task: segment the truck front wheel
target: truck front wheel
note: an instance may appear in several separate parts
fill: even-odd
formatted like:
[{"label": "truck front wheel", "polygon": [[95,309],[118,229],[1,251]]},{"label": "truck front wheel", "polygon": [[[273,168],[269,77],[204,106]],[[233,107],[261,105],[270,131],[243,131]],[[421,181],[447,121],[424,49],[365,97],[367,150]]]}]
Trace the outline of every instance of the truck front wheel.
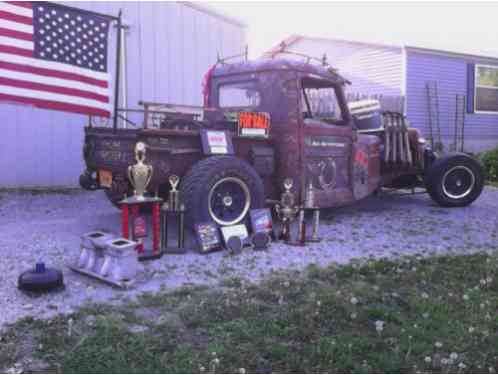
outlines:
[{"label": "truck front wheel", "polygon": [[195,164],[183,179],[180,187],[186,208],[186,217],[189,225],[204,222],[213,222],[221,226],[237,224],[244,220],[251,209],[264,207],[264,187],[261,178],[249,164],[242,160],[228,156],[214,156],[202,160]]},{"label": "truck front wheel", "polygon": [[451,154],[436,160],[427,170],[425,174],[425,184],[428,192],[432,199],[440,205],[447,207],[460,207],[469,205],[478,198],[482,191],[484,183],[484,173],[480,164],[474,159],[464,154]]}]

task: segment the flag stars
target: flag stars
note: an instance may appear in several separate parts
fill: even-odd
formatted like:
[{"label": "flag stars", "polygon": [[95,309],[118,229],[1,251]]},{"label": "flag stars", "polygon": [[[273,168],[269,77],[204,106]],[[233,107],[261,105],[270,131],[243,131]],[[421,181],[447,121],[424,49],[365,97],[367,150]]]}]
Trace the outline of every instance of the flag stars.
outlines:
[{"label": "flag stars", "polygon": [[109,24],[83,12],[79,15],[58,8],[54,9],[52,5],[46,7],[41,5],[33,7],[35,39],[35,55],[42,58],[93,70],[106,71],[107,59],[106,53],[107,47],[107,33]]}]

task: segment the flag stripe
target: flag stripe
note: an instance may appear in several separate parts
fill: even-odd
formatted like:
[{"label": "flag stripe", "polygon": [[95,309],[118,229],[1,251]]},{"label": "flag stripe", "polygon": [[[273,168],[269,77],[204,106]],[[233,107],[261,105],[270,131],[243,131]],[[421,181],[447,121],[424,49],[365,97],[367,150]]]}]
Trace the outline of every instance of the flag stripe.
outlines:
[{"label": "flag stripe", "polygon": [[107,84],[109,77],[108,73],[90,71],[86,69],[65,64],[37,59],[20,56],[13,56],[1,53],[0,50],[0,61],[7,61],[18,64],[30,66],[46,70],[55,71],[72,75],[75,77],[79,77],[91,80],[87,83],[94,83],[102,87],[107,87],[100,84]]},{"label": "flag stripe", "polygon": [[88,84],[93,85],[100,88],[108,88],[108,81],[97,80],[89,77],[82,76],[77,74],[64,72],[51,69],[39,68],[39,67],[20,64],[16,64],[8,62],[2,60],[1,52],[0,54],[0,68],[21,72],[36,74],[43,76],[64,79],[80,82]]},{"label": "flag stripe", "polygon": [[0,36],[0,45],[3,45],[10,46],[27,50],[34,51],[34,43],[33,41],[29,41],[13,38],[2,36]]},{"label": "flag stripe", "polygon": [[14,30],[10,29],[2,28],[0,26],[0,36],[3,36],[12,38],[21,39],[27,41],[33,41],[33,34],[31,34]]},{"label": "flag stripe", "polygon": [[48,100],[55,101],[66,102],[71,104],[87,106],[109,110],[110,107],[108,103],[104,103],[91,99],[82,98],[78,97],[50,92],[43,91],[3,85],[0,84],[0,92],[10,95],[18,96],[22,96],[34,99],[41,98]]},{"label": "flag stripe", "polygon": [[28,9],[32,9],[32,4],[31,2],[15,1],[8,1],[5,3],[20,7],[23,7]]},{"label": "flag stripe", "polygon": [[20,6],[11,4],[7,2],[0,2],[0,10],[3,11],[15,14],[22,16],[31,17],[32,19],[33,15],[33,12],[31,8],[22,7]]},{"label": "flag stripe", "polygon": [[0,10],[0,18],[3,19],[14,22],[20,23],[26,25],[33,25],[33,21],[32,17],[28,17]]},{"label": "flag stripe", "polygon": [[9,86],[39,91],[53,92],[54,93],[79,97],[95,100],[104,103],[108,103],[109,101],[107,96],[100,95],[95,93],[72,88],[58,86],[42,83],[32,82],[3,77],[0,76],[0,85],[4,85]]},{"label": "flag stripe", "polygon": [[93,107],[86,106],[82,105],[68,104],[69,103],[55,101],[38,99],[34,98],[25,98],[27,97],[0,93],[0,101],[7,101],[18,102],[42,108],[86,114],[90,114],[98,116],[106,117],[110,117],[110,111]]},{"label": "flag stripe", "polygon": [[95,85],[83,83],[83,82],[52,77],[39,74],[33,74],[28,71],[16,70],[2,69],[6,63],[0,62],[0,77],[8,77],[14,79],[25,81],[30,81],[43,84],[49,84],[61,87],[65,87],[97,94],[103,96],[109,96],[109,89],[95,86]]},{"label": "flag stripe", "polygon": [[28,57],[32,57],[33,55],[33,51],[15,47],[11,46],[0,45],[0,53],[6,53],[21,56]]},{"label": "flag stripe", "polygon": [[21,32],[30,33],[28,34],[33,34],[34,32],[33,26],[21,24],[19,23],[13,22],[3,19],[0,18],[0,27],[10,29]]}]

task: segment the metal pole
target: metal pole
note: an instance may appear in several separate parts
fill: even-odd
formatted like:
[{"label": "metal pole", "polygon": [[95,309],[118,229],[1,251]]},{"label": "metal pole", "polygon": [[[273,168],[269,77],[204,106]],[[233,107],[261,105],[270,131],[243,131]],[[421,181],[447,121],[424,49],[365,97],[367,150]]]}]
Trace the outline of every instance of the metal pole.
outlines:
[{"label": "metal pole", "polygon": [[121,51],[121,27],[122,29],[121,22],[122,11],[121,8],[118,15],[117,24],[117,43],[116,56],[115,79],[114,105],[114,112],[113,127],[115,132],[117,129],[118,112],[119,100],[119,87],[120,73]]},{"label": "metal pole", "polygon": [[121,49],[121,55],[122,79],[123,83],[122,88],[122,107],[126,110],[123,113],[123,128],[127,128],[128,113],[127,112],[128,107],[127,94],[127,60],[126,58],[127,54],[126,35],[127,25],[124,25],[121,29],[122,34],[121,37],[122,48]]}]

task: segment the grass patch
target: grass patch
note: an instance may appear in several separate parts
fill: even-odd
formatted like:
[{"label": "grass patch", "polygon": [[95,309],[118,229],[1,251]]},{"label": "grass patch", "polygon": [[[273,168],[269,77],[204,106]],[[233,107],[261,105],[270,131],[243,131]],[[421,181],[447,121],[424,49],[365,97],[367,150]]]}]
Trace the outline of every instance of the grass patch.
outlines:
[{"label": "grass patch", "polygon": [[71,373],[116,373],[123,372],[168,373],[217,372],[221,373],[314,372],[493,372],[498,362],[498,282],[496,278],[497,258],[486,254],[469,256],[446,257],[357,262],[344,266],[333,265],[324,269],[312,265],[307,272],[279,273],[257,285],[235,278],[228,280],[216,289],[205,287],[183,288],[170,293],[145,294],[136,302],[118,307],[99,305],[89,306],[70,316],[60,316],[50,321],[29,319],[17,323],[8,330],[0,343],[0,370],[23,361],[17,349],[22,346],[28,331],[33,342],[31,355],[47,362],[53,370]]}]

